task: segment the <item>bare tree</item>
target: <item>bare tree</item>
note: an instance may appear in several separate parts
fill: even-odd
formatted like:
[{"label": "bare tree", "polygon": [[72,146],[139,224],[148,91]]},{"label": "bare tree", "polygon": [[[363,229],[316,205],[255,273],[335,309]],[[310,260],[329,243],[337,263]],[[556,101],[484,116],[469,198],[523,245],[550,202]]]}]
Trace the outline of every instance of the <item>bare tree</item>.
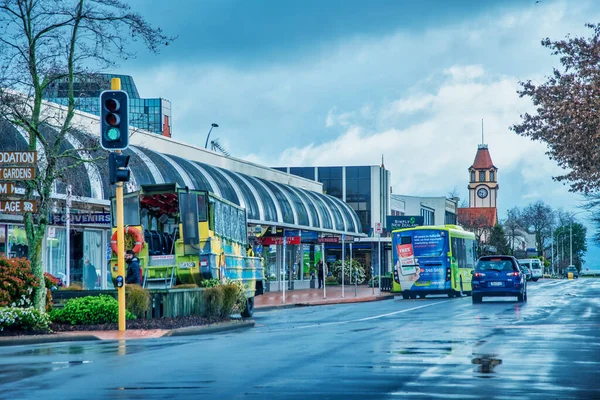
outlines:
[{"label": "bare tree", "polygon": [[[67,138],[77,130],[73,123],[78,93],[75,85],[79,78],[115,65],[114,55],[126,59],[135,55],[126,48],[130,40],[141,40],[151,52],[155,53],[173,39],[165,35],[161,29],[152,27],[139,14],[132,12],[125,2],[118,0],[0,0],[0,116],[27,133],[29,150],[36,151],[39,147],[43,155],[38,166],[35,179],[26,183],[25,199],[38,201],[37,222],[31,212],[24,215],[26,233],[29,246],[29,255],[33,272],[41,280],[34,296],[34,305],[43,311],[45,299],[45,291],[41,258],[43,238],[46,230],[53,186],[56,180],[69,180],[69,171],[86,162],[95,162],[99,156],[97,140],[90,139],[79,149],[68,149],[65,145]],[[42,100],[44,91],[59,81],[64,85],[68,104],[58,110],[47,107]]]},{"label": "bare tree", "polygon": [[543,253],[546,240],[551,236],[551,232],[555,216],[552,208],[542,201],[537,201],[537,202],[529,205],[523,210],[522,217],[523,225],[528,232],[535,235],[536,241],[536,247],[539,255]]},{"label": "bare tree", "polygon": [[521,210],[517,207],[513,207],[512,209],[508,210],[506,219],[503,225],[506,235],[509,241],[510,250],[510,254],[514,256],[515,244],[515,238],[522,236],[524,229],[522,223]]},{"label": "bare tree", "polygon": [[476,237],[476,241],[479,255],[483,255],[482,254],[484,248],[483,245],[488,239],[491,233],[492,227],[489,222],[489,220],[486,216],[479,214],[471,216],[466,216],[459,220],[459,224],[465,229],[469,231],[474,233]]}]

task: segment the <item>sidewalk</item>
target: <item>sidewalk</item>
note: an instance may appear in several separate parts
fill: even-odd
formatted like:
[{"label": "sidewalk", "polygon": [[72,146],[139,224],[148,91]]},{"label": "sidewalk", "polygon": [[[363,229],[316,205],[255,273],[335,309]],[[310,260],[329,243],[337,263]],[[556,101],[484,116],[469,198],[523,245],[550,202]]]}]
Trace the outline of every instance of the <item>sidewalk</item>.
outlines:
[{"label": "sidewalk", "polygon": [[302,306],[312,306],[346,303],[368,302],[389,299],[393,299],[395,295],[388,292],[381,292],[381,296],[378,288],[373,289],[366,286],[358,286],[356,291],[354,285],[346,285],[344,288],[344,296],[342,299],[342,288],[340,284],[335,286],[327,286],[326,291],[326,298],[324,298],[323,289],[311,289],[289,290],[285,290],[285,303],[283,300],[283,291],[267,292],[260,296],[255,297],[255,312],[264,311],[279,308]]},{"label": "sidewalk", "polygon": [[4,336],[0,336],[0,346],[10,346],[36,344],[47,343],[84,341],[105,340],[127,340],[156,338],[174,336],[182,336],[206,334],[254,327],[255,323],[253,320],[234,320],[234,321],[211,324],[212,325],[195,326],[180,328],[169,330],[156,329],[152,330],[136,330],[130,329],[123,332],[117,331],[84,331],[62,332],[44,335]]}]

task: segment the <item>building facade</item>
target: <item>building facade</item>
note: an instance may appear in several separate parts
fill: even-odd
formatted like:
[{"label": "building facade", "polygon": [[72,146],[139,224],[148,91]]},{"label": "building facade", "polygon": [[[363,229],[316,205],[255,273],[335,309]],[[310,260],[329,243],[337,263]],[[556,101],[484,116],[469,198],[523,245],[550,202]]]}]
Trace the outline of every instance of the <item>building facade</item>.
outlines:
[{"label": "building facade", "polygon": [[364,234],[371,234],[377,222],[385,222],[385,217],[391,213],[391,173],[382,166],[322,166],[320,167],[275,167],[274,169],[322,183],[323,187],[323,193],[337,198],[348,204],[358,214]]},{"label": "building facade", "polygon": [[403,205],[403,210],[392,210],[392,215],[402,215],[419,216],[423,217],[424,225],[434,225],[457,224],[458,219],[457,210],[457,203],[458,199],[454,198],[450,199],[443,196],[439,197],[426,197],[391,194],[392,201],[399,209]]},{"label": "building facade", "polygon": [[[100,115],[100,106],[99,97],[101,92],[111,88],[111,78],[121,78],[121,89],[127,93],[129,98],[129,122],[131,126],[168,137],[172,137],[171,112],[171,101],[161,98],[141,98],[132,77],[125,75],[103,74],[79,76],[74,84],[76,109],[98,116]],[[44,93],[44,99],[53,103],[64,105],[68,105],[68,82],[66,78],[53,82]]]},{"label": "building facade", "polygon": [[[338,198],[323,193],[323,185],[316,181],[294,176],[246,161],[224,156],[197,146],[179,142],[169,137],[131,128],[130,145],[122,153],[130,157],[131,180],[124,185],[126,193],[137,191],[141,185],[175,183],[178,187],[210,192],[238,206],[245,208],[248,231],[253,233],[257,253],[264,257],[267,276],[272,280],[270,289],[281,290],[283,277],[296,288],[308,288],[312,279],[311,272],[317,258],[324,257],[321,237],[352,239],[365,236],[358,217],[354,210]],[[83,151],[80,144],[86,142],[86,137],[100,135],[100,119],[93,115],[76,111],[72,122],[73,132],[65,138],[64,147],[70,151],[78,151],[100,161],[77,165],[72,168],[69,176],[56,181],[52,191],[53,207],[48,216],[50,222],[43,243],[43,269],[62,279],[66,283],[78,283],[87,289],[112,287],[109,262],[111,254],[110,241],[114,229],[110,213],[110,200],[114,195],[114,186],[109,183],[108,163],[105,151],[97,149]],[[11,257],[28,256],[28,251],[22,215],[0,213],[0,250]],[[5,121],[0,121],[0,149],[23,152],[29,148],[26,131]],[[280,245],[262,244],[259,240],[267,230],[281,232],[286,229],[307,232],[300,245],[289,245],[284,248]],[[92,264],[96,269],[97,281],[88,284],[84,265]],[[44,103],[46,114],[62,113],[65,108],[58,104]],[[144,230],[154,230],[152,222],[142,219]],[[39,170],[44,168],[44,157],[40,154]],[[18,200],[20,195],[14,194],[14,200]],[[169,232],[156,232],[162,236]]]}]

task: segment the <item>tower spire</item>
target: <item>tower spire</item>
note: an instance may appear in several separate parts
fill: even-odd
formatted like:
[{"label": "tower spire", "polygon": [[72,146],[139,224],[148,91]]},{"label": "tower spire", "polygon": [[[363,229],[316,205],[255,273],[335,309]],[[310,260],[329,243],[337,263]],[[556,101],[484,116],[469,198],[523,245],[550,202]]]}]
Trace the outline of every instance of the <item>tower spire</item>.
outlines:
[{"label": "tower spire", "polygon": [[382,153],[382,159],[381,168],[385,169],[384,162],[384,156]]},{"label": "tower spire", "polygon": [[481,127],[482,139],[482,143],[481,143],[482,145],[485,144],[484,137],[484,131],[483,118],[481,121]]}]

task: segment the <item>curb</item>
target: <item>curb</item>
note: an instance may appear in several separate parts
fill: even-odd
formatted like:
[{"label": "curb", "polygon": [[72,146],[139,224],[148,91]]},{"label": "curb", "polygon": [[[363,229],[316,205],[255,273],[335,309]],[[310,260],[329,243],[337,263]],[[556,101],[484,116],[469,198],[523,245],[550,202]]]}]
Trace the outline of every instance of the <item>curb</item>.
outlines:
[{"label": "curb", "polygon": [[50,335],[15,336],[15,337],[8,336],[0,338],[0,346],[14,346],[21,345],[40,344],[62,342],[96,341],[102,340],[94,335],[74,335],[52,334]]},{"label": "curb", "polygon": [[286,309],[300,307],[320,306],[327,305],[344,304],[359,303],[370,302],[394,299],[397,296],[394,294],[390,294],[388,295],[377,296],[358,298],[351,298],[337,299],[330,301],[326,299],[322,301],[314,302],[303,302],[286,304],[278,305],[273,305],[261,307],[255,307],[255,313],[257,312],[270,311],[280,309]]},{"label": "curb", "polygon": [[246,320],[248,321],[237,322],[233,322],[219,323],[206,326],[194,326],[174,329],[167,332],[160,337],[188,336],[206,334],[237,330],[240,329],[251,328],[255,326],[255,320]]}]

